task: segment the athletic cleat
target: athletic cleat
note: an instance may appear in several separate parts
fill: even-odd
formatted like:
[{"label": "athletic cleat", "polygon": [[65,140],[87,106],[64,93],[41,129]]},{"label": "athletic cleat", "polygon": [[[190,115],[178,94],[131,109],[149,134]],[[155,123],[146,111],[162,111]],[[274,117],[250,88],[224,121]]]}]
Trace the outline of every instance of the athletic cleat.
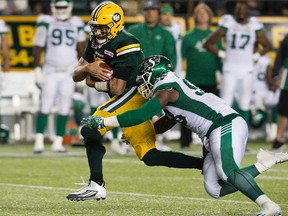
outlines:
[{"label": "athletic cleat", "polygon": [[51,148],[51,149],[53,152],[62,153],[67,153],[68,151],[62,146],[60,146],[56,147],[52,145]]},{"label": "athletic cleat", "polygon": [[284,149],[285,149],[285,147],[284,142],[279,141],[276,139],[275,139],[272,144],[272,151],[276,151],[274,152],[280,151]]},{"label": "athletic cleat", "polygon": [[40,133],[37,133],[35,137],[35,140],[33,153],[36,154],[42,154],[44,150],[44,135]]},{"label": "athletic cleat", "polygon": [[91,200],[95,200],[106,199],[106,190],[104,186],[104,182],[102,185],[100,185],[95,182],[91,180],[90,181],[84,188],[83,187],[80,191],[68,194],[67,197],[68,200],[73,201],[80,201]]},{"label": "athletic cleat", "polygon": [[281,208],[275,203],[271,201],[267,202],[265,202],[261,207],[260,212],[257,213],[256,216],[282,216]]},{"label": "athletic cleat", "polygon": [[260,168],[260,170],[258,169],[260,173],[265,171],[272,167],[273,165],[286,162],[287,160],[288,162],[288,154],[287,152],[283,153],[282,152],[280,153],[271,152],[266,150],[260,149],[257,154],[257,160],[256,167],[259,168]]}]

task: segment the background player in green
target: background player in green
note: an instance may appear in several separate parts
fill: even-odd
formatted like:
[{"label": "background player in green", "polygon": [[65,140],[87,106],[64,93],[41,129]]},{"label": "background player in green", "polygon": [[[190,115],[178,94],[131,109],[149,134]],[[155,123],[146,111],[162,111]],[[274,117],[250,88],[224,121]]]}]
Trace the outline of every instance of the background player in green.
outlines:
[{"label": "background player in green", "polygon": [[[107,117],[133,109],[138,108],[148,100],[143,98],[137,90],[138,85],[136,78],[138,72],[139,66],[143,60],[143,54],[138,40],[131,34],[123,30],[124,26],[124,14],[122,8],[116,4],[110,1],[105,1],[93,10],[89,24],[91,28],[90,39],[88,43],[84,54],[74,72],[73,76],[74,82],[79,82],[85,79],[87,84],[99,91],[107,92],[112,98],[105,103],[99,106],[94,114],[98,116]],[[134,149],[137,156],[141,160],[148,166],[164,166],[178,168],[196,168],[201,170],[203,165],[203,159],[194,157],[171,151],[163,152],[156,149],[155,142],[155,130],[151,120],[148,120],[136,126],[123,128],[123,132],[127,140]],[[102,165],[102,161],[106,150],[100,138],[107,132],[113,128],[105,128],[96,130],[83,126],[81,132],[84,139],[90,172],[90,176],[89,183],[82,189],[73,193],[68,194],[67,199],[74,201],[97,199],[106,199],[106,191],[104,184]],[[100,66],[101,59],[113,68],[113,72]]]},{"label": "background player in green", "polygon": [[105,118],[94,116],[82,120],[83,124],[91,128],[120,127],[124,127],[136,125],[152,117],[163,109],[166,115],[165,124],[161,125],[163,130],[167,129],[167,122],[179,122],[192,130],[200,136],[203,140],[206,153],[203,166],[204,182],[205,188],[208,194],[215,198],[219,198],[238,190],[247,197],[257,204],[260,208],[259,216],[281,216],[281,208],[275,203],[267,197],[257,184],[254,179],[258,175],[267,170],[277,163],[288,161],[288,153],[276,153],[260,150],[257,155],[257,162],[253,165],[243,168],[239,168],[244,156],[246,144],[248,136],[248,128],[246,122],[238,113],[225,103],[222,99],[211,93],[206,93],[188,81],[176,76],[172,69],[171,62],[166,57],[157,55],[146,58],[141,65],[137,79],[141,84],[137,89],[143,97],[151,100],[137,109],[131,110],[116,116]]},{"label": "background player in green", "polygon": [[155,1],[147,1],[144,5],[143,9],[144,23],[135,24],[128,27],[127,31],[134,35],[139,41],[143,50],[144,56],[157,55],[164,55],[168,57],[175,66],[177,61],[176,43],[172,34],[167,30],[160,24],[160,8],[159,4]]},{"label": "background player in green", "polygon": [[[206,92],[210,92],[214,94],[218,95],[217,83],[216,76],[216,72],[221,70],[221,59],[206,50],[203,45],[206,40],[207,36],[212,33],[211,26],[213,15],[211,9],[204,3],[199,3],[195,8],[193,17],[194,17],[195,28],[188,31],[184,36],[182,40],[182,47],[181,45],[182,57],[186,66],[186,72],[185,79],[191,82]],[[182,148],[189,147],[192,140],[192,131],[181,125],[181,134],[180,145]],[[220,47],[220,43],[216,44]]]}]

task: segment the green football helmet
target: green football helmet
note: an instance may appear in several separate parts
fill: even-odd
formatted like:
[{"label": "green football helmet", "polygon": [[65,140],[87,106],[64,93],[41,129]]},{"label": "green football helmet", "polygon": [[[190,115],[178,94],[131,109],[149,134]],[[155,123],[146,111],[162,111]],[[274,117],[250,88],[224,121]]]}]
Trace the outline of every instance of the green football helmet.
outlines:
[{"label": "green football helmet", "polygon": [[10,131],[9,133],[9,128],[5,125],[1,124],[0,127],[0,144],[4,143],[2,144],[4,144],[8,143],[9,139]]},{"label": "green football helmet", "polygon": [[251,115],[250,122],[251,127],[256,129],[262,127],[265,123],[267,119],[267,115],[265,111],[261,109],[252,109],[250,112],[250,117]]},{"label": "green football helmet", "polygon": [[71,17],[72,16],[73,2],[72,0],[52,0],[51,5],[51,10],[52,14],[56,19],[61,20],[65,20]]},{"label": "green football helmet", "polygon": [[167,75],[168,72],[172,71],[172,66],[171,62],[167,57],[160,55],[154,55],[144,59],[144,60],[140,66],[138,75],[136,79],[137,82],[141,82],[142,83],[138,88],[139,93],[145,98],[148,99],[152,97],[152,90],[154,85],[156,81],[162,78]]}]

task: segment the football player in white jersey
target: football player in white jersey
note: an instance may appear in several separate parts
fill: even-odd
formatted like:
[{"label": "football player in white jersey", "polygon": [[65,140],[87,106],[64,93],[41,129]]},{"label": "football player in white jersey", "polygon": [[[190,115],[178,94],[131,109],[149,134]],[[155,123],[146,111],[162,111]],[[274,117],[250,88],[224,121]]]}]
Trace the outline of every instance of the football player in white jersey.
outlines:
[{"label": "football player in white jersey", "polygon": [[[48,15],[40,15],[37,21],[37,28],[34,37],[34,44],[33,51],[36,77],[36,81],[41,87],[41,106],[39,115],[37,116],[36,129],[36,134],[34,148],[34,153],[42,153],[44,149],[44,134],[47,124],[48,114],[52,112],[53,105],[57,104],[56,136],[51,147],[54,152],[66,152],[66,149],[62,146],[63,137],[70,112],[75,83],[73,82],[72,75],[79,58],[82,54],[86,43],[86,39],[84,31],[84,22],[78,17],[72,16],[73,0],[53,0],[51,3],[52,16]],[[45,49],[44,66],[40,65],[41,52]]]},{"label": "football player in white jersey", "polygon": [[260,127],[263,122],[265,125],[265,129],[266,141],[272,141],[275,139],[277,130],[277,116],[276,107],[278,103],[280,92],[279,90],[274,91],[270,90],[266,82],[266,75],[272,72],[271,59],[268,55],[262,55],[254,66],[253,95],[252,93],[251,108],[251,126],[255,125],[256,127]]},{"label": "football player in white jersey", "polygon": [[97,116],[91,116],[81,121],[86,126],[97,129],[107,127],[127,127],[138,124],[150,118],[158,113],[163,109],[166,115],[162,122],[157,124],[155,128],[156,133],[162,132],[172,126],[174,122],[179,122],[192,130],[202,138],[204,145],[205,156],[203,170],[205,184],[205,188],[208,194],[215,198],[219,198],[238,190],[253,201],[260,207],[260,212],[256,215],[263,215],[268,216],[281,215],[281,209],[278,205],[268,198],[255,182],[254,178],[274,165],[283,162],[288,161],[288,153],[276,153],[260,150],[257,155],[257,162],[253,165],[243,168],[239,168],[244,156],[248,132],[247,125],[243,118],[220,98],[211,93],[206,93],[188,81],[177,76],[171,70],[172,68],[170,60],[163,56],[156,55],[146,58],[143,62],[136,80],[141,83],[138,88],[139,93],[145,98],[150,100],[139,108],[118,115],[105,118]]},{"label": "football player in white jersey", "polygon": [[[265,34],[263,24],[255,17],[248,17],[248,6],[246,1],[238,1],[235,8],[235,16],[229,15],[224,15],[219,21],[219,28],[209,36],[204,46],[207,50],[223,59],[223,73],[220,90],[220,95],[228,105],[232,105],[234,98],[234,94],[238,85],[239,93],[239,98],[238,102],[240,115],[241,114],[248,124],[249,117],[249,108],[252,94],[253,80],[253,63],[258,60],[260,56],[266,54],[271,49],[271,45]],[[222,37],[227,45],[225,51],[219,49],[214,45]],[[262,48],[253,53],[254,48],[254,44],[257,41],[261,46]]]}]

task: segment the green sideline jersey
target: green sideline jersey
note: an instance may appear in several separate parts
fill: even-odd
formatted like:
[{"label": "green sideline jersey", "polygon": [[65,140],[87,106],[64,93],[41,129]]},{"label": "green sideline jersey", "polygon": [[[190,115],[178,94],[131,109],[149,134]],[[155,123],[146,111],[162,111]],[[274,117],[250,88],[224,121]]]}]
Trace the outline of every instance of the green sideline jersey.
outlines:
[{"label": "green sideline jersey", "polygon": [[[221,61],[219,57],[207,51],[203,46],[205,42],[207,37],[212,33],[212,29],[202,30],[195,28],[186,33],[183,38],[182,43],[181,51],[182,53],[182,57],[186,59],[187,61],[186,79],[192,82],[196,85],[211,85],[216,86],[216,71],[221,69]],[[220,46],[219,42],[216,46]]]},{"label": "green sideline jersey", "polygon": [[136,82],[136,78],[138,71],[139,66],[142,62],[144,58],[143,54],[141,50],[139,41],[132,35],[126,31],[122,31],[118,36],[111,40],[107,43],[101,46],[97,46],[90,40],[88,41],[83,58],[89,63],[94,62],[96,58],[104,60],[107,64],[113,68],[113,76],[117,78],[122,79],[127,81],[127,88],[132,88],[130,87],[140,85]]},{"label": "green sideline jersey", "polygon": [[135,24],[128,27],[127,31],[134,35],[140,42],[145,58],[150,56],[153,55],[161,55],[165,56],[170,59],[171,62],[173,67],[176,66],[177,61],[176,44],[175,40],[172,34],[167,30],[159,24],[153,28],[149,28],[145,23],[141,23],[139,24]]}]

